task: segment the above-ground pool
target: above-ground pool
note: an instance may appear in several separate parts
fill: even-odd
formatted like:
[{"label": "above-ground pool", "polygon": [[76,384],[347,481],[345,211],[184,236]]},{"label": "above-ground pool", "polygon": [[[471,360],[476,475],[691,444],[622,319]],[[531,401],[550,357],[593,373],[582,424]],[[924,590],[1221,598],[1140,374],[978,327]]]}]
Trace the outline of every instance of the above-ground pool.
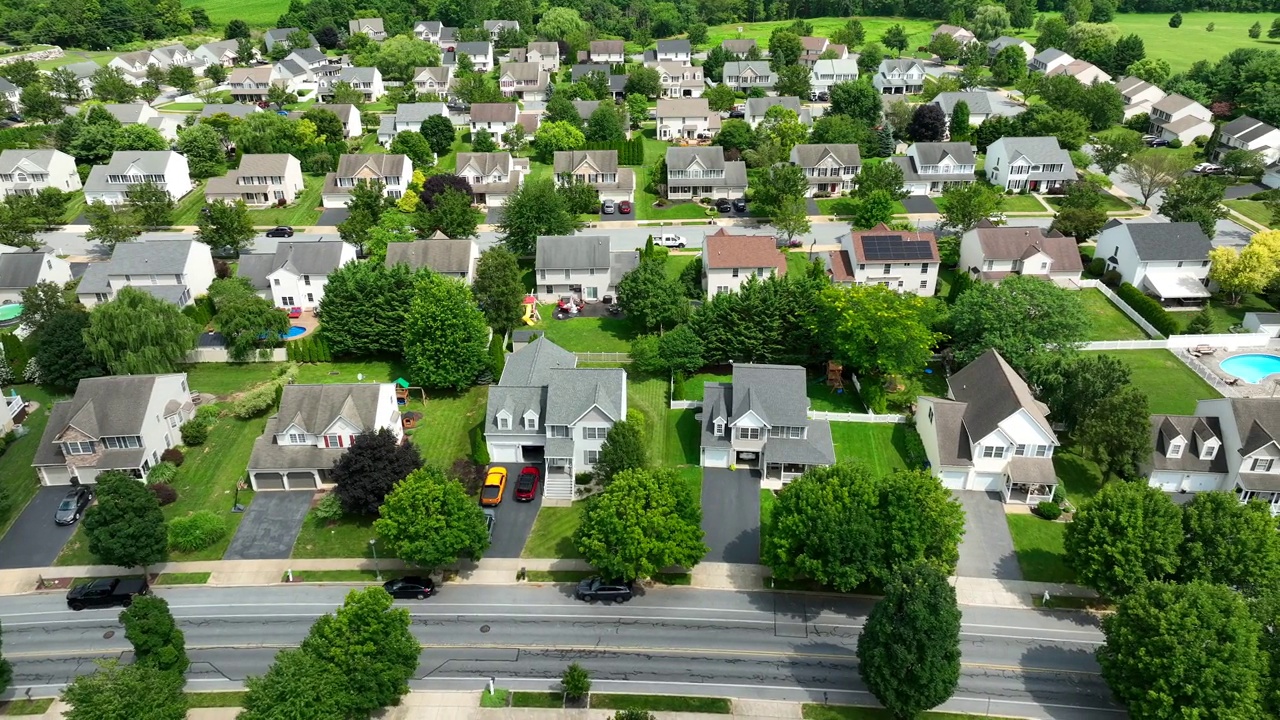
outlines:
[{"label": "above-ground pool", "polygon": [[17,320],[23,309],[22,304],[6,304],[0,306],[0,324],[8,324]]},{"label": "above-ground pool", "polygon": [[1261,382],[1270,375],[1280,373],[1280,356],[1265,354],[1243,354],[1224,359],[1220,364],[1221,370],[1246,382],[1255,384]]},{"label": "above-ground pool", "polygon": [[307,328],[296,325],[292,325],[287,332],[281,335],[281,338],[287,340],[296,338],[307,332]]}]

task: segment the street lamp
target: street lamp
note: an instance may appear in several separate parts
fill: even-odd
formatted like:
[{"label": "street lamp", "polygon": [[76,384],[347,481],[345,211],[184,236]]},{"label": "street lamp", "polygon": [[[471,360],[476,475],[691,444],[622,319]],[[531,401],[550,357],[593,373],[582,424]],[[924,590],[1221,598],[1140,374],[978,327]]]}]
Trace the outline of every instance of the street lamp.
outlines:
[{"label": "street lamp", "polygon": [[382,578],[380,573],[380,569],[378,565],[378,560],[376,552],[376,538],[370,538],[369,543],[372,550],[375,562],[375,567],[376,579],[378,582],[382,582]]}]

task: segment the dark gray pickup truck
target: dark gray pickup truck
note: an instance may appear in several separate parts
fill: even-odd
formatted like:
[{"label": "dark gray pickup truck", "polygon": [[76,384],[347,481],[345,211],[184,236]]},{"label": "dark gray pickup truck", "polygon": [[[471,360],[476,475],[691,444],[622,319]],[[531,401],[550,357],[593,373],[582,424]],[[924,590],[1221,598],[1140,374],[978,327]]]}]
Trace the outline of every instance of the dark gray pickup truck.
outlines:
[{"label": "dark gray pickup truck", "polygon": [[131,606],[133,596],[149,594],[149,586],[145,578],[101,578],[85,584],[74,587],[67,593],[67,604],[70,609],[77,611],[89,608],[109,607],[119,605],[125,607]]}]

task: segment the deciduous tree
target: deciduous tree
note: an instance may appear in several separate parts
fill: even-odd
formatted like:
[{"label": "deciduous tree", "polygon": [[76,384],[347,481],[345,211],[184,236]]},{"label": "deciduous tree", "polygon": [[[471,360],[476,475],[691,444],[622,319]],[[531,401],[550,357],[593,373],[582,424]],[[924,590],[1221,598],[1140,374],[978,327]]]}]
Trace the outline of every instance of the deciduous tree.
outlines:
[{"label": "deciduous tree", "polygon": [[1028,369],[1027,380],[1036,390],[1037,397],[1047,404],[1054,422],[1063,424],[1068,434],[1072,433],[1083,423],[1105,398],[1117,393],[1130,383],[1131,375],[1129,366],[1115,356],[1107,355],[1053,353],[1044,355]]},{"label": "deciduous tree", "polygon": [[180,130],[177,148],[187,158],[192,178],[207,178],[223,174],[226,170],[226,156],[220,135],[212,126],[205,124],[198,124]]},{"label": "deciduous tree", "polygon": [[213,326],[222,335],[232,362],[244,362],[254,359],[255,354],[265,349],[280,346],[281,336],[288,331],[290,323],[285,311],[274,306],[273,302],[258,295],[244,277],[216,279],[209,287],[209,297],[213,301],[216,312],[213,319]]},{"label": "deciduous tree", "polygon": [[831,86],[829,93],[831,103],[830,113],[846,115],[869,126],[875,126],[879,124],[882,112],[882,96],[870,83],[855,81],[838,82]]},{"label": "deciduous tree", "polygon": [[1088,317],[1078,295],[1039,278],[1021,275],[1004,279],[999,285],[979,283],[962,293],[956,301],[951,315],[953,344],[956,360],[961,366],[971,362],[989,349],[996,349],[1014,369],[1026,369],[1039,356],[1051,352],[1069,352],[1085,339]]},{"label": "deciduous tree", "polygon": [[436,155],[443,157],[450,152],[455,138],[455,130],[451,120],[445,116],[433,115],[424,121],[420,127],[420,133],[427,141],[431,149]]},{"label": "deciduous tree", "polygon": [[1242,249],[1226,246],[1211,248],[1209,255],[1210,263],[1209,278],[1218,285],[1231,304],[1238,304],[1243,296],[1260,292],[1280,274],[1280,256],[1277,256],[1269,244],[1251,242]]},{"label": "deciduous tree", "polygon": [[800,98],[804,102],[810,97],[812,87],[811,80],[811,69],[800,65],[789,65],[778,70],[774,89],[780,95]]},{"label": "deciduous tree", "polygon": [[662,93],[661,79],[656,69],[640,66],[632,69],[625,84],[624,88],[626,95],[637,94],[650,98],[656,97]]},{"label": "deciduous tree", "polygon": [[566,198],[557,191],[551,178],[525,180],[508,198],[503,207],[498,228],[505,246],[519,257],[532,256],[535,249],[536,237],[543,235],[570,235],[582,225],[575,213],[571,212]]},{"label": "deciduous tree", "polygon": [[1109,175],[1134,155],[1142,151],[1144,144],[1140,134],[1126,128],[1115,128],[1095,134],[1091,143],[1092,149],[1091,154],[1095,162],[1104,173]]},{"label": "deciduous tree", "polygon": [[98,662],[98,671],[77,677],[63,690],[62,699],[71,707],[62,715],[69,720],[186,720],[189,701],[183,691],[184,679],[176,673],[165,672],[144,664],[121,665],[118,660],[103,660]]},{"label": "deciduous tree", "polygon": [[130,186],[126,193],[127,206],[136,213],[140,226],[151,229],[168,227],[171,223],[172,214],[177,206],[169,192],[153,181],[145,181],[142,183]]},{"label": "deciduous tree", "polygon": [[640,470],[649,466],[648,450],[643,425],[643,417],[637,415],[616,423],[609,429],[594,468],[594,475],[601,484],[607,486],[619,473],[629,470]]},{"label": "deciduous tree", "polygon": [[348,263],[330,274],[320,304],[320,312],[324,319],[320,332],[334,355],[365,357],[398,353],[403,350],[407,311],[415,295],[416,273],[403,263],[389,268],[373,263]]},{"label": "deciduous tree", "polygon": [[414,298],[405,319],[404,340],[404,355],[410,380],[420,387],[461,391],[474,383],[487,366],[488,327],[467,286],[459,280],[428,272],[419,278]]},{"label": "deciduous tree", "polygon": [[22,309],[19,319],[20,324],[36,333],[40,332],[45,323],[70,307],[62,286],[51,281],[41,281],[22,290],[20,297]]},{"label": "deciduous tree", "polygon": [[831,356],[852,368],[867,382],[882,382],[885,377],[913,375],[927,364],[941,335],[931,329],[935,313],[930,301],[912,292],[900,293],[881,285],[829,287],[821,293],[817,312],[809,320]]},{"label": "deciduous tree", "polygon": [[1146,395],[1136,388],[1130,385],[1102,399],[1088,414],[1078,428],[1075,437],[1086,450],[1087,454],[1101,467],[1104,473],[1127,479],[1136,479],[1140,465],[1150,457],[1151,447],[1150,413]]},{"label": "deciduous tree", "polygon": [[1203,176],[1180,177],[1166,189],[1158,212],[1173,222],[1193,222],[1199,224],[1202,230],[1209,238],[1213,238],[1216,232],[1216,221],[1227,218],[1227,211],[1221,204],[1224,197],[1224,185],[1211,177]]},{"label": "deciduous tree", "polygon": [[166,523],[158,501],[143,483],[123,471],[109,470],[97,475],[97,502],[86,511],[83,526],[90,552],[100,563],[128,568],[149,566],[164,561],[168,552]]},{"label": "deciduous tree", "polygon": [[1189,169],[1189,165],[1178,155],[1153,149],[1132,154],[1120,169],[1121,180],[1137,187],[1140,195],[1139,200],[1144,206],[1152,196],[1164,191]]},{"label": "deciduous tree", "polygon": [[1203,581],[1234,588],[1250,596],[1258,596],[1276,589],[1280,574],[1280,535],[1277,531],[1277,522],[1264,503],[1256,501],[1242,504],[1233,494],[1225,492],[1197,493],[1191,502],[1184,507],[1182,515],[1185,537],[1178,577],[1183,582]]},{"label": "deciduous tree", "polygon": [[94,200],[85,208],[85,214],[89,227],[84,239],[113,248],[119,243],[132,241],[140,235],[142,230],[133,211],[127,208],[121,209],[107,204],[100,200]]},{"label": "deciduous tree", "polygon": [[278,720],[283,717],[298,720],[325,720],[342,716],[346,681],[337,668],[299,649],[290,649],[279,652],[265,675],[245,679],[248,690],[243,701],[243,710],[237,715],[238,720]]},{"label": "deciduous tree", "polygon": [[461,558],[478,560],[490,544],[485,516],[473,498],[469,497],[460,482],[448,476],[439,468],[429,466],[415,471],[398,483],[382,504],[374,528],[378,536],[399,558],[425,569],[433,569],[450,564]]},{"label": "deciduous tree", "polygon": [[427,139],[419,132],[407,130],[397,134],[393,139],[388,151],[393,154],[403,154],[411,160],[415,169],[429,170],[435,163],[434,151]]},{"label": "deciduous tree", "polygon": [[1017,46],[1009,46],[1000,50],[993,59],[990,68],[993,83],[1003,86],[1012,85],[1025,78],[1027,71],[1027,58],[1023,49]]},{"label": "deciduous tree", "polygon": [[618,303],[622,310],[637,326],[646,331],[660,330],[673,328],[688,317],[689,305],[676,282],[665,273],[665,262],[659,259],[643,258],[636,268],[625,274],[617,284]]},{"label": "deciduous tree", "polygon": [[899,23],[895,23],[886,30],[881,38],[881,43],[886,47],[894,51],[896,56],[900,56],[902,52],[906,49],[909,43],[908,36],[904,26]]},{"label": "deciduous tree", "polygon": [[121,613],[119,619],[125,630],[125,636],[134,649],[134,663],[183,676],[190,664],[185,651],[184,633],[177,627],[166,600],[157,596],[151,595],[134,598],[131,605]]},{"label": "deciduous tree", "polygon": [[803,47],[799,36],[785,28],[776,28],[771,34],[768,42],[770,67],[776,72],[785,67],[798,64],[799,59],[803,52]]},{"label": "deciduous tree", "polygon": [[504,247],[496,246],[482,252],[477,262],[472,292],[488,323],[497,333],[504,334],[518,327],[523,315],[525,289],[515,255]]},{"label": "deciduous tree", "polygon": [[1173,578],[1179,565],[1183,535],[1181,511],[1166,494],[1143,483],[1113,482],[1107,484],[1091,499],[1083,503],[1065,530],[1066,559],[1081,583],[1110,598],[1121,599],[1149,582]]},{"label": "deciduous tree", "polygon": [[[732,109],[736,101],[736,96],[732,88],[722,83],[707,90],[702,96],[707,99],[710,110],[718,112],[726,112]],[[647,118],[641,118],[642,121]]]},{"label": "deciduous tree", "polygon": [[422,466],[422,460],[416,444],[400,442],[388,429],[382,428],[376,432],[366,432],[356,436],[347,449],[337,460],[330,472],[330,481],[336,483],[335,492],[345,511],[354,514],[376,516],[385,499],[397,483]]},{"label": "deciduous tree", "polygon": [[707,547],[702,541],[701,510],[688,485],[671,469],[626,469],[614,476],[612,483],[590,501],[584,513],[583,521],[573,536],[574,545],[597,571],[608,577],[633,580],[649,577],[669,566],[693,567],[706,555]]},{"label": "deciduous tree", "polygon": [[84,333],[85,343],[94,359],[115,375],[172,373],[178,371],[178,366],[186,362],[186,356],[195,346],[196,336],[200,329],[173,304],[132,287],[124,287],[117,292],[115,299],[92,308],[89,326]]},{"label": "deciduous tree", "polygon": [[196,239],[208,245],[213,249],[231,248],[233,252],[240,253],[251,247],[257,234],[253,221],[243,200],[239,199],[229,202],[219,199],[207,204],[197,218]]},{"label": "deciduous tree", "polygon": [[961,235],[973,229],[982,221],[987,219],[1000,210],[1002,199],[997,190],[985,183],[953,184],[943,190],[942,197],[945,203],[941,219],[943,227],[949,232]]},{"label": "deciduous tree", "polygon": [[73,390],[80,380],[105,375],[106,371],[91,355],[85,343],[83,334],[90,324],[90,315],[78,306],[69,308],[54,315],[41,325],[40,340],[35,357],[41,372],[42,383],[50,387]]},{"label": "deciduous tree", "polygon": [[533,146],[540,161],[549,164],[553,162],[555,152],[559,151],[576,150],[582,148],[586,141],[585,135],[578,127],[565,122],[547,122],[540,125],[534,136]]}]

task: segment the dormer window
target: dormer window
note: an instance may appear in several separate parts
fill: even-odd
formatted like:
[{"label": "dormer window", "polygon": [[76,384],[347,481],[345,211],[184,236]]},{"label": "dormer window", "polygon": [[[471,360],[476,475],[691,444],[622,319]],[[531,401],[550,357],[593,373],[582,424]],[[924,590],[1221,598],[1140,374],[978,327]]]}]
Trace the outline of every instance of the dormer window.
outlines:
[{"label": "dormer window", "polygon": [[1167,454],[1168,457],[1174,459],[1182,457],[1183,452],[1185,445],[1181,440],[1175,440],[1169,446]]},{"label": "dormer window", "polygon": [[306,434],[290,433],[288,436],[288,444],[293,445],[301,445],[306,444]]},{"label": "dormer window", "polygon": [[1211,460],[1215,458],[1220,444],[1215,441],[1210,441],[1202,447],[1200,458],[1204,460]]},{"label": "dormer window", "polygon": [[525,414],[522,420],[522,427],[526,430],[538,430],[538,417],[533,411]]},{"label": "dormer window", "polygon": [[499,430],[510,430],[511,426],[511,420],[509,416],[505,415],[499,415],[496,419],[496,423]]},{"label": "dormer window", "polygon": [[717,437],[723,437],[725,429],[725,424],[723,420],[717,420],[714,425],[714,435]]}]

